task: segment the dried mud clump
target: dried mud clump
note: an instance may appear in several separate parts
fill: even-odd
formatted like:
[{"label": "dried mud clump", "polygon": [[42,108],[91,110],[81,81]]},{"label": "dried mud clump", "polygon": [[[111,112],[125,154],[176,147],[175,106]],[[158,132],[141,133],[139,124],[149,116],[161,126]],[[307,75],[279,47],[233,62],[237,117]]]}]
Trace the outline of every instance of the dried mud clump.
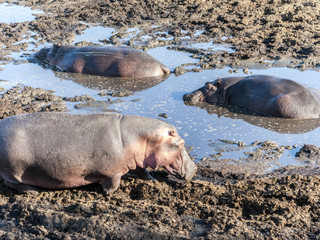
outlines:
[{"label": "dried mud clump", "polygon": [[314,145],[306,144],[299,150],[300,151],[296,153],[296,157],[298,157],[308,159],[319,159],[320,157],[320,149]]},{"label": "dried mud clump", "polygon": [[20,114],[37,112],[50,111],[66,111],[66,106],[65,102],[61,98],[54,95],[52,91],[45,90],[40,88],[33,88],[28,86],[18,85],[9,90],[5,91],[0,94],[0,120],[10,116]]}]

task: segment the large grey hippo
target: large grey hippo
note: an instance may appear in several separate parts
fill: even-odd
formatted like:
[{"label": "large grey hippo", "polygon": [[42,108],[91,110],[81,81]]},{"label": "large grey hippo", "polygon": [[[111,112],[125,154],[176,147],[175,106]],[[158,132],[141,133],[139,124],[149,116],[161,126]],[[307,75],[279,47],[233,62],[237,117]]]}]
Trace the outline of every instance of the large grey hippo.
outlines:
[{"label": "large grey hippo", "polygon": [[274,117],[296,119],[303,119],[320,118],[320,91],[303,85],[292,80],[264,75],[251,75],[253,76],[239,77],[233,77],[218,79],[210,83],[206,83],[205,86],[189,94],[185,94],[183,97],[184,101],[190,104],[196,104],[197,102],[218,103],[224,103],[237,105],[248,109],[255,112]]},{"label": "large grey hippo", "polygon": [[58,44],[53,46],[52,48],[42,48],[36,55],[39,59],[46,63],[48,63],[57,67],[62,71],[87,74],[97,75],[111,77],[138,78],[152,77],[161,76],[165,74],[169,74],[170,70],[160,62],[148,54],[142,51],[127,47],[110,47],[96,46],[78,47],[70,45],[62,45]]},{"label": "large grey hippo", "polygon": [[153,169],[164,167],[169,173],[188,180],[194,176],[196,169],[196,165],[190,158],[184,147],[184,141],[179,136],[175,127],[162,121],[143,117],[115,114],[100,114],[80,115],[65,113],[33,113],[35,114],[17,115],[0,121],[0,177],[6,185],[20,192],[32,190],[34,186],[55,189],[76,187],[96,182],[101,182],[104,195],[116,190],[119,186],[121,177],[129,171],[149,167]]}]

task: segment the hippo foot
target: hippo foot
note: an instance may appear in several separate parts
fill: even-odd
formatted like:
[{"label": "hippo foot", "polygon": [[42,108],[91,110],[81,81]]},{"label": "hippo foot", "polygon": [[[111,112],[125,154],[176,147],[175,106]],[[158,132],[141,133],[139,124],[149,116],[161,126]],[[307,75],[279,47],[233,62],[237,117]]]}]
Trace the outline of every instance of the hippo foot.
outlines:
[{"label": "hippo foot", "polygon": [[27,185],[19,183],[14,183],[6,181],[4,181],[5,185],[6,185],[11,188],[17,191],[18,193],[32,195],[37,195],[39,193],[38,188]]},{"label": "hippo foot", "polygon": [[118,173],[111,178],[107,178],[102,181],[102,188],[103,194],[106,198],[108,196],[116,190],[117,190],[120,185],[120,181],[122,176],[122,174]]}]

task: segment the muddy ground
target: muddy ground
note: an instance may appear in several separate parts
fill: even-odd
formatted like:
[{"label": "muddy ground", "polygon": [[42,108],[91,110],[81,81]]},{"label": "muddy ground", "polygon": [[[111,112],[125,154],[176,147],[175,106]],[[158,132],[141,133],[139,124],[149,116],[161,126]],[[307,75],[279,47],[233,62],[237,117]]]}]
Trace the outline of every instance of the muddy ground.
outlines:
[{"label": "muddy ground", "polygon": [[[125,176],[119,189],[110,197],[104,199],[99,184],[70,190],[49,191],[42,189],[36,195],[18,194],[0,183],[0,238],[6,239],[187,239],[320,239],[320,169],[309,167],[286,167],[265,175],[247,171],[238,166],[217,166],[213,169],[209,157],[199,164],[199,171],[193,181],[185,182],[173,178],[160,171],[151,173],[158,179],[153,181],[141,180],[132,175]],[[197,71],[225,66],[240,67],[265,66],[281,66],[298,67],[302,69],[319,67],[320,39],[320,3],[316,0],[302,1],[298,0],[190,1],[55,1],[30,0],[26,1],[4,1],[43,10],[45,14],[38,14],[36,20],[29,22],[9,24],[0,23],[0,61],[4,64],[15,60],[8,55],[13,51],[26,51],[29,42],[16,43],[31,36],[30,31],[36,34],[32,40],[35,45],[54,42],[69,43],[88,26],[85,23],[95,23],[116,28],[119,33],[103,41],[114,45],[123,44],[142,49],[181,43],[181,47],[175,47],[176,50],[192,52],[194,57],[201,59],[196,67]],[[65,111],[67,101],[75,101],[42,89],[34,89],[27,86],[19,86],[8,90],[1,89],[0,104],[0,118],[22,113],[41,111]],[[205,51],[186,48],[182,45],[186,36],[194,42],[209,42],[230,44],[235,51],[234,53],[221,52],[209,53]],[[128,27],[138,27],[145,29],[132,39],[124,40]],[[308,146],[302,151],[316,153],[304,156],[317,158],[319,150],[313,146]],[[182,66],[174,71],[180,75],[185,71]],[[142,35],[154,36],[149,40],[144,42]],[[202,34],[196,35],[197,30],[203,30]]]}]

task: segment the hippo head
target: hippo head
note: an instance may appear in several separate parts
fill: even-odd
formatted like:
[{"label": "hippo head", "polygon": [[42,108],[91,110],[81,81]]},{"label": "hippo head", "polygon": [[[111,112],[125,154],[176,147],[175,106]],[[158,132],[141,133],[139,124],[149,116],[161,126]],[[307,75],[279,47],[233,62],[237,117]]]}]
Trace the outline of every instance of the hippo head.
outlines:
[{"label": "hippo head", "polygon": [[58,46],[59,45],[55,45],[51,48],[43,48],[38,52],[36,53],[36,57],[37,57],[41,60],[46,63],[49,63],[49,59],[48,59],[50,54],[53,50],[54,49],[55,49],[54,51],[56,52],[56,50]]},{"label": "hippo head", "polygon": [[177,132],[175,128],[166,128],[161,130],[150,138],[150,135],[147,141],[147,156],[145,160],[145,164],[150,167],[154,169],[159,169],[157,168],[162,167],[168,171],[169,173],[181,178],[189,180],[195,175],[197,169],[196,164],[192,161],[187,152],[184,145],[185,141],[181,139]]},{"label": "hippo head", "polygon": [[54,64],[55,64],[54,59],[57,59],[57,52],[61,49],[62,45],[60,44],[54,44],[53,47],[49,48],[42,48],[36,55],[39,59],[45,63]]},{"label": "hippo head", "polygon": [[220,78],[214,81],[210,83],[210,82],[205,83],[205,86],[183,96],[183,99],[185,103],[195,104],[199,102],[216,103],[222,103],[224,102],[223,93],[223,89]]}]

